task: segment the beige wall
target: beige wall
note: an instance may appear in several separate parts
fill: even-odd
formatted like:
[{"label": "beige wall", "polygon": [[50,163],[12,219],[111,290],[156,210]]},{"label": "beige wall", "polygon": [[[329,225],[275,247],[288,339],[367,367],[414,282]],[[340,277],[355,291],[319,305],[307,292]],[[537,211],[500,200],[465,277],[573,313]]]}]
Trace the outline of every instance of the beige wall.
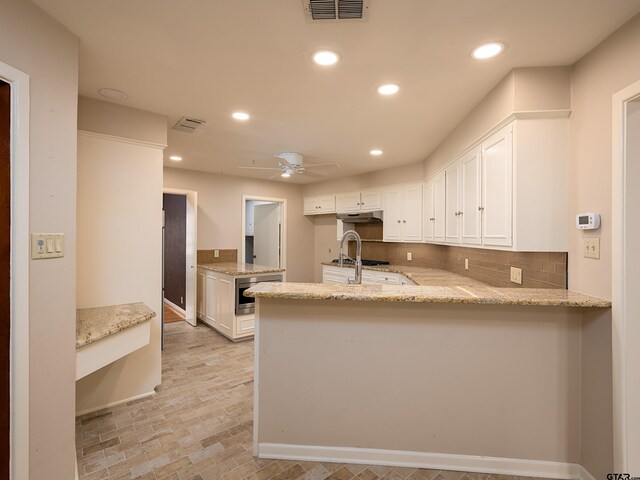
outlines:
[{"label": "beige wall", "polygon": [[[78,192],[77,217],[78,231],[77,300],[78,308],[84,308],[136,302],[143,302],[158,314],[152,323],[150,344],[78,381],[76,387],[76,409],[79,414],[151,393],[161,381],[161,354],[160,349],[161,307],[162,157],[162,148],[146,146],[108,137],[97,137],[91,134],[81,133],[78,138]],[[80,110],[79,128],[83,130],[94,128],[102,135],[109,131],[100,131],[100,123],[86,121],[85,114],[90,113],[90,119],[100,118],[103,109],[107,118],[117,118],[124,133],[130,124],[133,132],[143,127],[156,139],[166,138],[166,118],[161,116],[95,100]],[[144,126],[144,117],[153,119]]]},{"label": "beige wall", "polygon": [[334,214],[311,216],[309,218],[313,221],[314,229],[314,273],[313,282],[322,283],[323,274],[321,262],[329,262],[338,256],[340,243],[337,239],[337,221],[335,213]]},{"label": "beige wall", "polygon": [[30,231],[35,232],[64,232],[66,255],[59,259],[30,261],[30,403],[17,408],[29,408],[30,426],[30,480],[58,478],[73,479],[75,456],[74,408],[75,352],[76,216],[75,209],[76,181],[76,116],[78,69],[78,39],[32,4],[22,0],[2,0],[0,7],[0,60],[30,76]]},{"label": "beige wall", "polygon": [[[611,299],[611,232],[612,166],[611,162],[612,144],[612,95],[623,88],[640,79],[640,64],[637,60],[640,56],[640,16],[636,16],[581,59],[572,68],[572,114],[570,120],[570,176],[569,217],[574,219],[576,214],[589,211],[600,212],[602,221],[600,230],[593,232],[581,232],[569,225],[569,288],[582,292]],[[600,237],[601,251],[599,260],[587,259],[581,255],[583,239],[589,237]]]},{"label": "beige wall", "polygon": [[313,251],[314,239],[313,221],[303,215],[303,205],[302,188],[298,185],[292,185],[279,182],[272,182],[232,176],[226,176],[173,168],[164,168],[164,187],[198,191],[198,249],[237,249],[240,253],[242,244],[241,233],[242,209],[242,195],[252,195],[287,199],[287,281],[312,282],[314,277]]},{"label": "beige wall", "polygon": [[258,443],[374,448],[418,452],[431,452],[577,463],[580,457],[579,430],[580,404],[580,347],[581,311],[571,308],[336,301],[292,301],[260,298],[259,302],[258,395]]},{"label": "beige wall", "polygon": [[409,182],[422,181],[423,177],[422,164],[418,162],[397,167],[378,170],[373,172],[359,175],[344,177],[306,185],[303,188],[304,196],[309,197],[319,195],[339,193],[345,193],[372,188],[384,185],[389,185]]},{"label": "beige wall", "polygon": [[570,67],[539,67],[535,68],[516,68],[499,82],[486,96],[424,161],[425,178],[429,176],[454,159],[495,126],[514,112],[526,112],[570,109]]},{"label": "beige wall", "polygon": [[166,146],[167,142],[167,117],[154,113],[133,108],[129,108],[113,103],[82,96],[80,96],[78,104],[79,130],[94,132],[99,132],[103,134]]}]

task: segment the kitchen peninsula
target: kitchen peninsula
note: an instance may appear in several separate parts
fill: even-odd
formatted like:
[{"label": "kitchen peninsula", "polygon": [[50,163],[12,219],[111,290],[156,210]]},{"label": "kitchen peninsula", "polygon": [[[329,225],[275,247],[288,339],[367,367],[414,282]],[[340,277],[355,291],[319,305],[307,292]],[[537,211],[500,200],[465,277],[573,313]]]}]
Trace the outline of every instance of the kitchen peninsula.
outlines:
[{"label": "kitchen peninsula", "polygon": [[342,285],[283,283],[259,284],[246,293],[257,298],[256,331],[254,452],[258,457],[391,465],[498,473],[513,473],[537,477],[574,478],[580,476],[581,368],[581,333],[584,309],[609,309],[608,301],[561,289],[500,289],[479,282],[456,286],[456,275],[433,268],[432,275],[420,278],[427,285]]}]

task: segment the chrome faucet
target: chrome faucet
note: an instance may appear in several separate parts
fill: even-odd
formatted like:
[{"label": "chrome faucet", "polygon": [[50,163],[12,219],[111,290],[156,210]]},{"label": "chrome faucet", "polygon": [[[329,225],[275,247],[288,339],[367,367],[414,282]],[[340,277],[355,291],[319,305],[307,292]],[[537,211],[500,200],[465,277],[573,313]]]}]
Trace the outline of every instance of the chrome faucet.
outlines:
[{"label": "chrome faucet", "polygon": [[[355,262],[355,279],[353,283],[357,284],[362,284],[362,265],[361,254],[362,244],[360,235],[356,231],[352,230],[348,230],[343,234],[340,245],[339,262],[339,266],[343,268],[343,260],[347,259]],[[354,237],[357,243],[356,253],[356,257],[355,261],[343,253],[345,240],[350,236]],[[349,283],[352,283],[350,280]]]}]

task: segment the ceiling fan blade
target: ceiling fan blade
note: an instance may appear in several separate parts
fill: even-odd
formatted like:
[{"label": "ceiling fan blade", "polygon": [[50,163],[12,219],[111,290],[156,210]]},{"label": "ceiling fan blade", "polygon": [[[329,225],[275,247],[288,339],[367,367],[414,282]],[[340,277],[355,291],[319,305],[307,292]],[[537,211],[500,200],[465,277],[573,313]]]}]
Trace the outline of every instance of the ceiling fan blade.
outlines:
[{"label": "ceiling fan blade", "polygon": [[247,169],[264,170],[276,170],[280,171],[281,169],[282,168],[274,167],[259,167],[243,166],[239,166],[235,168],[243,169]]},{"label": "ceiling fan blade", "polygon": [[327,176],[306,170],[302,175],[309,177],[316,178],[324,178]]},{"label": "ceiling fan blade", "polygon": [[322,164],[304,164],[304,168],[306,169],[311,168],[318,168],[331,167],[335,167],[340,168],[340,165],[336,163],[324,163]]}]

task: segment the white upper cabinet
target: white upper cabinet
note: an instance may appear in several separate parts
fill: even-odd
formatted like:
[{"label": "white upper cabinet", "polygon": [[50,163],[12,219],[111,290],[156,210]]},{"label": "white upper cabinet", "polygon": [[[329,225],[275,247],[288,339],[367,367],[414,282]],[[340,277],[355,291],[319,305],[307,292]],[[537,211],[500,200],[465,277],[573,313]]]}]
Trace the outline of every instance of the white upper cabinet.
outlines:
[{"label": "white upper cabinet", "polygon": [[336,197],[332,195],[330,196],[312,197],[304,198],[304,215],[314,215],[321,214],[336,213]]},{"label": "white upper cabinet", "polygon": [[481,210],[481,172],[482,168],[481,153],[481,148],[475,148],[460,159],[461,181],[461,188],[460,211],[458,218],[461,228],[461,242],[464,244],[479,244],[482,242],[481,231],[481,223],[482,219]]},{"label": "white upper cabinet", "polygon": [[[425,241],[523,251],[568,251],[567,233],[568,217],[567,197],[568,119],[563,116],[549,117],[526,117],[515,120],[491,134],[426,182],[425,193],[425,221],[434,224],[425,226]],[[438,221],[440,209],[445,217],[444,228]]]},{"label": "white upper cabinet", "polygon": [[402,185],[390,188],[384,192],[384,198],[383,205],[384,211],[383,234],[383,240],[391,242],[423,242],[423,232],[422,228],[423,218],[423,211],[422,184],[413,184],[411,185]]},{"label": "white upper cabinet", "polygon": [[482,153],[482,240],[485,245],[498,246],[512,246],[512,159],[513,155],[512,144],[512,125],[496,133],[481,145]]},{"label": "white upper cabinet", "polygon": [[369,191],[357,192],[337,195],[336,199],[336,209],[337,213],[350,213],[374,211],[382,209],[382,196],[380,191],[376,190]]},{"label": "white upper cabinet", "polygon": [[445,220],[446,210],[445,206],[446,200],[446,182],[445,173],[444,171],[426,181],[424,188],[424,205],[423,220],[424,240],[427,242],[445,242]]},{"label": "white upper cabinet", "polygon": [[457,161],[445,169],[445,189],[446,193],[445,208],[446,214],[445,221],[446,243],[460,243],[461,232],[461,228],[459,220],[460,210],[461,185],[460,163]]}]

